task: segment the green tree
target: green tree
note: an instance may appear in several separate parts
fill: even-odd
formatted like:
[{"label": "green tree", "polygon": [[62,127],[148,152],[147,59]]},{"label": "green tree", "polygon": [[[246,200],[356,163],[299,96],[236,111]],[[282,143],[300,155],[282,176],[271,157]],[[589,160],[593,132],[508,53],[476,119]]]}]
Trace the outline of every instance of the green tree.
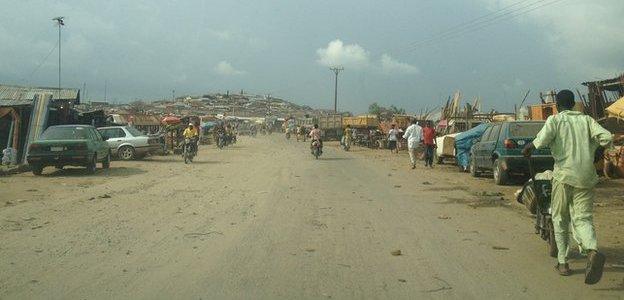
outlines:
[{"label": "green tree", "polygon": [[393,105],[390,106],[390,112],[391,110],[393,114],[405,114],[405,109],[403,108],[399,108]]},{"label": "green tree", "polygon": [[380,106],[375,102],[369,105],[369,114],[375,115],[379,116],[381,113],[383,109],[381,106]]}]

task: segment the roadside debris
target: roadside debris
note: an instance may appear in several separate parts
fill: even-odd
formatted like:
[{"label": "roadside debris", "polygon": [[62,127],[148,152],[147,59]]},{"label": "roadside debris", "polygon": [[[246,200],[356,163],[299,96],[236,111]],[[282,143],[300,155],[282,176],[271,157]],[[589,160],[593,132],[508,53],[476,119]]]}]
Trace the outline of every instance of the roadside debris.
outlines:
[{"label": "roadside debris", "polygon": [[395,250],[391,252],[391,255],[396,256],[400,256],[402,255],[402,251],[400,250]]},{"label": "roadside debris", "polygon": [[497,250],[509,250],[509,248],[507,247],[496,246],[492,246],[492,249]]},{"label": "roadside debris", "polygon": [[101,199],[113,198],[108,194],[104,194],[100,196],[97,197]]},{"label": "roadside debris", "polygon": [[425,181],[421,183],[424,185],[431,185],[431,183],[427,181]]},{"label": "roadside debris", "polygon": [[399,185],[394,185],[394,188],[400,188],[403,186]]},{"label": "roadside debris", "polygon": [[399,282],[405,283],[407,281],[404,279],[398,279]]},{"label": "roadside debris", "polygon": [[441,215],[437,217],[439,218],[437,219],[444,219],[442,220],[451,219],[451,217],[445,215]]}]

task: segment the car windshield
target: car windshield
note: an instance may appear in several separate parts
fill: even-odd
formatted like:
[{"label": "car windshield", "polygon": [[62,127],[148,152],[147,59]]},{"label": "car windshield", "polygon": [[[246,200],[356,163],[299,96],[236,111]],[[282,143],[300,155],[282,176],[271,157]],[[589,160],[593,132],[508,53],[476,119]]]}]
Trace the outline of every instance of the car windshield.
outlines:
[{"label": "car windshield", "polygon": [[50,127],[41,135],[40,140],[77,140],[88,139],[88,130],[83,127]]},{"label": "car windshield", "polygon": [[544,125],[546,123],[540,122],[532,122],[530,123],[511,123],[509,128],[510,136],[515,137],[535,137]]},{"label": "car windshield", "polygon": [[126,127],[126,128],[131,135],[136,137],[139,136],[145,136],[145,134],[137,129],[133,127]]}]

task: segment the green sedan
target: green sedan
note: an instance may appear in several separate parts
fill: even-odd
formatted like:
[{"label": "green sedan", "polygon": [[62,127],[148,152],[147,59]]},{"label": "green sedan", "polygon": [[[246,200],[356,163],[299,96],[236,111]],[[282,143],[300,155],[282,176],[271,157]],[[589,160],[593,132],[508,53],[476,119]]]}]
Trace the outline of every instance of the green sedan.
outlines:
[{"label": "green sedan", "polygon": [[86,167],[89,173],[94,173],[98,162],[102,162],[102,168],[106,169],[110,167],[110,162],[111,158],[109,145],[97,130],[93,126],[83,125],[61,125],[48,127],[38,139],[29,146],[27,160],[32,168],[33,174],[40,176],[45,166],[53,166],[61,170],[65,165]]}]

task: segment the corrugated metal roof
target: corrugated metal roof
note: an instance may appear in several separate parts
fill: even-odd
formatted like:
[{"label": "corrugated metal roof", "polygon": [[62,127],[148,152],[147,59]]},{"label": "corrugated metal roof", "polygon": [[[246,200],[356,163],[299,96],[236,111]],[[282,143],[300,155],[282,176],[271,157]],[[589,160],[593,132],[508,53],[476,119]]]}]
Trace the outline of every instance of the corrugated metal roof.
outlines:
[{"label": "corrugated metal roof", "polygon": [[6,107],[19,106],[32,105],[32,100],[12,100],[0,99],[0,107]]},{"label": "corrugated metal roof", "polygon": [[79,99],[79,89],[62,88],[59,95],[59,88],[39,87],[29,87],[10,85],[6,85],[0,84],[0,100],[26,100],[30,101],[34,98],[35,94],[42,93],[47,93],[52,95],[52,100],[68,100],[77,102]]}]

